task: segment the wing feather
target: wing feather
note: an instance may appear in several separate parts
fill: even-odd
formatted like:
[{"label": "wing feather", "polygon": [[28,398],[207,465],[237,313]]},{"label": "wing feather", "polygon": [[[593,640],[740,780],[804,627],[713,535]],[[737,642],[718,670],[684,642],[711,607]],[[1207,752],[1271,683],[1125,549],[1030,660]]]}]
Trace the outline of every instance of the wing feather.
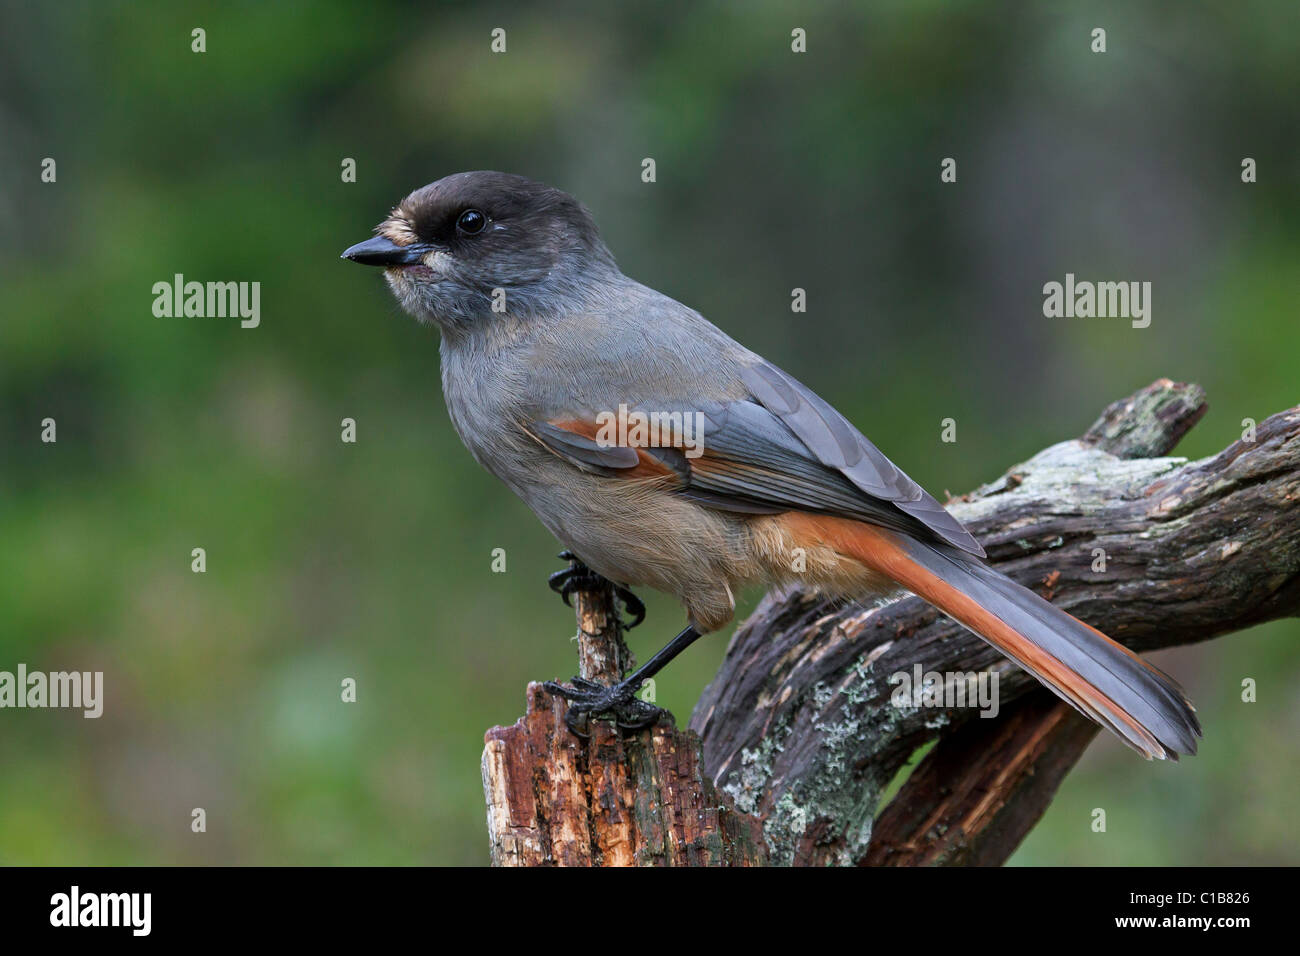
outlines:
[{"label": "wing feather", "polygon": [[762,361],[741,374],[754,400],[708,401],[698,408],[655,409],[661,412],[702,413],[701,453],[694,457],[681,447],[633,448],[599,443],[595,423],[585,417],[528,423],[530,433],[553,452],[581,469],[606,476],[632,478],[670,478],[670,489],[707,507],[736,512],[766,514],[795,510],[853,518],[925,538],[933,537],[983,558],[985,552],[965,528],[824,400],[782,371]]},{"label": "wing feather", "polygon": [[820,463],[842,474],[867,495],[890,502],[901,511],[913,517],[941,539],[969,553],[983,558],[983,548],[945,508],[893,463],[844,417],[810,389],[775,366],[761,360],[742,371],[742,379],[760,404],[787,425]]}]

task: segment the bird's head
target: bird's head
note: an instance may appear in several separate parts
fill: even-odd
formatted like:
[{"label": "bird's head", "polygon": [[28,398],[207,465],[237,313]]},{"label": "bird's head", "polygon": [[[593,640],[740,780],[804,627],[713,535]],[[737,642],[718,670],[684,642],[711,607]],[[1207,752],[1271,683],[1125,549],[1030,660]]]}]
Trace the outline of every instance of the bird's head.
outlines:
[{"label": "bird's head", "polygon": [[438,324],[446,332],[462,330],[505,316],[527,319],[573,308],[603,278],[618,271],[588,211],[567,193],[523,177],[497,172],[479,171],[453,174],[410,193],[376,228],[376,236],[347,249],[341,256],[358,263],[384,267],[388,284],[406,311],[418,319]]}]

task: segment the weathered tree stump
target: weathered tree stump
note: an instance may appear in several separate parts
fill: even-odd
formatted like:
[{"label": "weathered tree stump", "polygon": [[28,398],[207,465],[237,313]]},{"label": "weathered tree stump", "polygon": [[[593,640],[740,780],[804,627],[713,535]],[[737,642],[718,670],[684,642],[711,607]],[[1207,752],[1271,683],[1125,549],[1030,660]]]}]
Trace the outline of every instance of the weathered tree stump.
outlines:
[{"label": "weathered tree stump", "polygon": [[[554,865],[754,865],[766,860],[760,821],[737,813],[701,772],[699,740],[693,732],[678,730],[671,718],[633,735],[622,735],[604,721],[591,721],[589,741],[572,735],[563,721],[567,703],[549,694],[539,682],[528,685],[526,715],[513,726],[488,731],[482,764],[493,864],[517,866]],[[610,683],[635,666],[624,642],[612,588],[578,593],[577,604],[580,673],[585,678]]]},{"label": "weathered tree stump", "polygon": [[[897,865],[1001,864],[1041,816],[1063,778],[1095,736],[1096,728],[972,634],[917,598],[907,596],[869,607],[837,603],[798,590],[768,595],[733,637],[721,669],[696,706],[689,733],[665,726],[622,739],[602,724],[587,745],[567,734],[561,705],[530,684],[528,713],[517,725],[488,732],[483,767],[494,863]],[[1201,389],[1162,380],[1109,407],[1083,438],[1053,446],[949,506],[984,544],[994,565],[1137,651],[1195,642],[1300,610],[1300,406],[1261,422],[1254,441],[1238,441],[1213,457],[1193,463],[1165,456],[1206,410]],[[975,720],[971,709],[907,708],[893,705],[888,677],[916,665],[927,671],[998,671],[1001,712],[995,719]],[[585,595],[579,605],[583,675],[608,681],[631,667],[613,615],[613,595]],[[881,813],[878,796],[914,752],[932,740],[936,744]]]}]

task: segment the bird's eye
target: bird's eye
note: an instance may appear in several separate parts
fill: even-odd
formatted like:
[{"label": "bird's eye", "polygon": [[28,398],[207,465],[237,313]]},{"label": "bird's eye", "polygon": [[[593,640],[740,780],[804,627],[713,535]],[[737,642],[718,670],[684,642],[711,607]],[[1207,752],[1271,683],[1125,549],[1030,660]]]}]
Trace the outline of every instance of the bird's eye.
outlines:
[{"label": "bird's eye", "polygon": [[457,227],[461,232],[471,235],[477,234],[483,230],[487,222],[487,218],[484,213],[476,209],[468,209],[461,214],[457,221]]}]

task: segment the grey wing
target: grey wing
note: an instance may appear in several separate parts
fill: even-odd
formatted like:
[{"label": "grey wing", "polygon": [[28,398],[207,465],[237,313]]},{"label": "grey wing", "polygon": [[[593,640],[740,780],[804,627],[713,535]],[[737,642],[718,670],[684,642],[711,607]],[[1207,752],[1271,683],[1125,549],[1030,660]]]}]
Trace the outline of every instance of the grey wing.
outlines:
[{"label": "grey wing", "polygon": [[856,488],[872,498],[887,502],[900,511],[914,518],[942,540],[979,557],[985,557],[985,551],[974,538],[945,508],[895,465],[843,416],[806,386],[775,366],[760,359],[758,363],[744,369],[740,375],[756,400],[790,429],[818,462],[848,478]]},{"label": "grey wing", "polygon": [[828,404],[772,366],[760,374],[747,369],[744,380],[753,393],[753,400],[707,401],[694,408],[655,409],[703,416],[703,431],[697,446],[629,448],[597,442],[593,425],[577,417],[529,423],[529,431],[555,454],[582,470],[608,477],[659,479],[673,492],[719,510],[758,514],[797,510],[851,517],[924,538],[934,537],[982,557],[984,552],[974,538],[932,498],[895,466]]}]

